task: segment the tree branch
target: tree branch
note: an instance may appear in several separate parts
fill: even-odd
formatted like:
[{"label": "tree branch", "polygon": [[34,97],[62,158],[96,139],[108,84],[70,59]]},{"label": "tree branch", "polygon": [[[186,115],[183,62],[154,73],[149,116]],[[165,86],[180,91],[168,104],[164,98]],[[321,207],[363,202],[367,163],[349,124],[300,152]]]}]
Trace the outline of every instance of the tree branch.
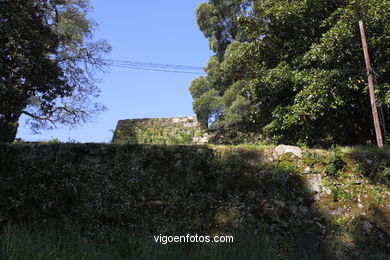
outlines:
[{"label": "tree branch", "polygon": [[49,115],[45,116],[38,116],[31,113],[27,111],[23,110],[22,113],[27,115],[33,118],[40,120],[47,120],[53,123],[54,124],[53,120],[51,120],[52,117],[55,112],[59,110],[63,110],[75,116],[77,116],[77,112],[80,112],[78,111],[69,109],[69,108],[65,106],[63,107],[57,107],[51,111],[47,113]]}]

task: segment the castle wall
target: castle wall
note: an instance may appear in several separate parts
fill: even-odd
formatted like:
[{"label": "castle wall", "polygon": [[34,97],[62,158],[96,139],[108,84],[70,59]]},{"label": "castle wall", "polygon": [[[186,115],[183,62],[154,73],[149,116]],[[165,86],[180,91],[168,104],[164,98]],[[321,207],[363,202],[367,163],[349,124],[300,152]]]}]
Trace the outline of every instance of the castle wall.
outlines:
[{"label": "castle wall", "polygon": [[195,116],[190,117],[157,118],[132,119],[124,120],[119,120],[112,140],[113,143],[144,144],[205,144],[208,140],[207,134],[202,130]]}]

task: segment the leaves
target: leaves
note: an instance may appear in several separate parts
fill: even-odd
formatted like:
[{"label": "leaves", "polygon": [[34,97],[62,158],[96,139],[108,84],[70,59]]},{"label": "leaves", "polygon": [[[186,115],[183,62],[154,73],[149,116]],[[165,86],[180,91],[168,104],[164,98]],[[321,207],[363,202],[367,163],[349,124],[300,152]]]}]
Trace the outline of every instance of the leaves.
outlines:
[{"label": "leaves", "polygon": [[[390,119],[390,104],[387,99],[389,91],[390,71],[390,41],[386,40],[390,36],[389,1],[370,0],[340,1],[292,1],[268,0],[266,1],[248,1],[247,12],[236,12],[230,19],[238,32],[223,51],[219,51],[210,61],[218,57],[219,63],[218,70],[207,71],[208,88],[216,89],[222,100],[220,115],[213,125],[228,128],[233,117],[236,125],[239,121],[244,122],[245,118],[251,118],[252,125],[245,124],[240,130],[248,129],[265,134],[272,140],[283,143],[328,146],[334,144],[348,144],[365,143],[373,138],[372,121],[368,95],[364,60],[358,24],[358,20],[364,20],[371,58],[375,72],[377,98],[381,102],[385,121]],[[210,1],[209,5],[220,8],[230,1]],[[238,103],[246,104],[240,112],[236,108]],[[236,84],[244,84],[240,91],[236,91]],[[232,92],[237,92],[237,101],[233,100]],[[211,39],[213,34],[207,31],[206,37]],[[198,17],[198,23],[202,24],[204,17]],[[207,30],[201,25],[200,30]],[[197,97],[193,96],[196,104]]]},{"label": "leaves", "polygon": [[0,63],[0,98],[2,102],[0,106],[0,141],[12,142],[15,136],[19,118],[23,113],[31,117],[30,124],[33,130],[55,127],[57,123],[68,125],[78,124],[87,121],[95,114],[105,108],[103,106],[92,102],[91,97],[95,97],[100,93],[95,84],[94,70],[100,69],[105,65],[100,56],[109,51],[111,47],[104,41],[93,41],[91,33],[96,24],[85,16],[89,8],[88,0],[54,1],[39,1],[29,0],[13,1],[7,0],[0,3],[0,32],[1,36]]}]

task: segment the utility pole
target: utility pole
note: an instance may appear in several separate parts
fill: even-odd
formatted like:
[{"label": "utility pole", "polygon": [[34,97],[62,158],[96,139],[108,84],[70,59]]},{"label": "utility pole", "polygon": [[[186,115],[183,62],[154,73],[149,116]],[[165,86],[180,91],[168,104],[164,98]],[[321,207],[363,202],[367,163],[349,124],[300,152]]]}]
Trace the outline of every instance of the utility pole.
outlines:
[{"label": "utility pole", "polygon": [[382,149],[383,147],[383,140],[380,126],[377,108],[374,88],[373,71],[371,64],[368,50],[367,45],[365,32],[364,28],[363,21],[359,21],[359,24],[362,42],[365,60],[367,73],[368,77],[369,89],[370,98],[375,129],[377,141],[378,148]]}]

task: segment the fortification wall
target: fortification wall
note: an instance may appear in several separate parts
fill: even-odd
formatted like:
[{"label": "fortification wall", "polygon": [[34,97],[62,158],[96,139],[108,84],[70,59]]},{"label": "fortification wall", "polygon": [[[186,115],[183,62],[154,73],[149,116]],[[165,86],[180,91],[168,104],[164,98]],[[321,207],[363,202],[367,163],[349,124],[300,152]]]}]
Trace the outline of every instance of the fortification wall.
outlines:
[{"label": "fortification wall", "polygon": [[379,172],[388,161],[386,155],[353,153],[342,155],[305,151],[292,147],[281,147],[262,149],[250,149],[226,146],[168,145],[74,144],[53,143],[49,144],[0,144],[0,226],[10,223],[22,223],[33,226],[41,224],[62,227],[80,226],[87,234],[100,236],[117,228],[124,228],[129,232],[144,231],[151,234],[231,234],[249,231],[253,234],[266,234],[271,237],[279,237],[294,244],[293,236],[309,241],[308,248],[315,248],[321,240],[341,246],[340,237],[348,238],[348,248],[363,247],[389,252],[389,208],[390,194],[387,190],[388,185],[386,172]]},{"label": "fortification wall", "polygon": [[156,118],[131,119],[123,120],[119,120],[112,140],[113,143],[144,144],[205,144],[208,140],[208,136],[201,128],[195,116],[191,117]]}]

